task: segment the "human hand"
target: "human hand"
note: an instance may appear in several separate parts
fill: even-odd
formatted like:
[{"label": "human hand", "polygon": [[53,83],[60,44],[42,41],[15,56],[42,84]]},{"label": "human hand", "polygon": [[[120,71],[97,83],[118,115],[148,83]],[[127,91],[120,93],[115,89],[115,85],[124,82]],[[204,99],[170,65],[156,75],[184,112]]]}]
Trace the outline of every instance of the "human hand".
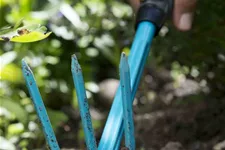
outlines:
[{"label": "human hand", "polygon": [[[193,20],[193,16],[196,5],[197,0],[174,0],[173,18],[173,22],[177,29],[181,30],[182,31],[186,31],[191,29]],[[131,4],[135,11],[137,11],[139,7],[140,3],[140,0],[129,0]]]}]

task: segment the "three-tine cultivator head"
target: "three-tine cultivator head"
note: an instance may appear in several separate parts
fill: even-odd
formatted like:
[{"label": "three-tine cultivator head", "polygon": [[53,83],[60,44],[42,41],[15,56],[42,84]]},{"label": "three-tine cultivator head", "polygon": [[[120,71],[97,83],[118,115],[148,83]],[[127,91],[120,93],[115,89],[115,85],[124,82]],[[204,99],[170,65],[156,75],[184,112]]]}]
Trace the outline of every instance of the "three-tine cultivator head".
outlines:
[{"label": "three-tine cultivator head", "polygon": [[[122,53],[120,63],[120,83],[111,108],[101,139],[97,147],[93,128],[87,100],[81,68],[75,55],[72,56],[71,70],[79,104],[80,113],[85,136],[86,144],[88,150],[115,150],[119,149],[124,130],[125,132],[125,144],[128,150],[135,150],[135,141],[132,105],[141,77],[150,49],[149,48],[154,37],[158,32],[164,23],[166,18],[172,9],[173,0],[143,0],[137,15],[136,28],[136,34],[133,41],[130,53],[127,60],[126,54]],[[38,89],[32,72],[24,60],[22,62],[23,74],[37,113],[40,121],[42,125],[46,140],[51,150],[59,150],[59,147],[44,105],[40,93]]]},{"label": "three-tine cultivator head", "polygon": [[[89,110],[88,101],[86,94],[82,72],[82,70],[75,55],[72,55],[71,66],[71,70],[73,78],[75,88],[77,95],[79,106],[80,114],[85,135],[86,146],[88,150],[97,150],[97,146],[93,128],[90,114]],[[120,68],[120,78],[121,78],[120,82],[121,86],[120,86],[122,102],[123,114],[125,137],[125,143],[127,148],[131,149],[135,149],[135,143],[134,128],[133,117],[132,104],[131,95],[130,76],[130,72],[128,62],[125,53],[122,53],[121,57]],[[23,75],[26,81],[27,86],[37,113],[43,129],[47,143],[51,150],[58,150],[60,149],[53,130],[50,121],[45,107],[39,91],[33,74],[30,68],[24,60],[22,60],[22,67]],[[115,131],[109,132],[109,136],[113,136],[114,132]],[[119,143],[121,141],[115,141]],[[114,114],[116,115],[116,111]],[[117,116],[112,116],[115,117]],[[118,133],[121,134],[123,133]]]}]

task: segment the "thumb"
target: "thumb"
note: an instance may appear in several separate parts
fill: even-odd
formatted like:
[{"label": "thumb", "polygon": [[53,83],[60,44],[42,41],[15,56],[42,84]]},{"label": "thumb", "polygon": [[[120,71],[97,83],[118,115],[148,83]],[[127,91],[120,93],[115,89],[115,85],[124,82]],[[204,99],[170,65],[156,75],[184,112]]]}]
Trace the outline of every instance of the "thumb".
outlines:
[{"label": "thumb", "polygon": [[135,12],[137,12],[140,4],[140,0],[129,0],[130,3]]},{"label": "thumb", "polygon": [[173,19],[174,24],[179,30],[186,31],[191,29],[192,25],[194,11],[196,4],[197,0],[175,0],[174,4]]}]

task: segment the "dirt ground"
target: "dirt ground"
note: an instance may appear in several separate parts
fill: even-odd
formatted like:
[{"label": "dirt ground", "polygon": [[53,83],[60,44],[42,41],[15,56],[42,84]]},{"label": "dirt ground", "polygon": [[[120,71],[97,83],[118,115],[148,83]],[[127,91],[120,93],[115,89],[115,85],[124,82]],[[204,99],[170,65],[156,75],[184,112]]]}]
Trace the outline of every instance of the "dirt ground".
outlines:
[{"label": "dirt ground", "polygon": [[[135,132],[137,149],[146,150],[225,150],[225,99],[220,100],[206,95],[201,88],[198,88],[197,82],[187,79],[178,88],[173,88],[172,83],[172,79],[167,76],[168,72],[160,72],[154,74],[152,70],[147,69],[144,74],[144,78],[142,80],[134,102],[134,110]],[[85,149],[84,142],[79,140],[77,136],[79,126],[77,122],[80,121],[78,113],[73,110],[66,109],[66,113],[71,117],[67,123],[63,124],[58,135],[59,143],[64,149]],[[110,109],[104,106],[102,107],[95,108],[99,114],[101,119],[107,116],[107,111],[101,111],[105,108]],[[99,140],[103,129],[100,129],[95,132],[96,134],[97,140]]]}]

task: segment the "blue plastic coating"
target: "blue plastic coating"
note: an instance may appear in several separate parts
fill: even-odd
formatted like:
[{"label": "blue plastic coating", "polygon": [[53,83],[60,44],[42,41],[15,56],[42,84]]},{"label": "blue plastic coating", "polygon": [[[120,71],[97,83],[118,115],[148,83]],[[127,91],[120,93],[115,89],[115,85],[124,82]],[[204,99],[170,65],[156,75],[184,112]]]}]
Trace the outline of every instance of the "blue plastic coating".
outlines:
[{"label": "blue plastic coating", "polygon": [[[128,58],[128,62],[130,67],[130,71],[132,95],[132,102],[134,98],[140,81],[140,80],[147,58],[149,54],[151,41],[153,40],[155,34],[156,28],[151,22],[144,21],[140,23],[139,23],[134,40],[132,45],[130,54]],[[121,145],[117,142],[120,142],[123,130],[123,112],[121,96],[121,87],[119,86],[112,106],[101,138],[98,149],[101,150],[115,150],[119,149],[119,145]]]},{"label": "blue plastic coating", "polygon": [[125,142],[125,146],[130,150],[135,150],[135,140],[134,129],[133,114],[131,94],[130,75],[129,67],[126,55],[124,54],[126,53],[122,53],[120,63],[120,80],[122,96],[123,108],[123,120],[124,124]]},{"label": "blue plastic coating", "polygon": [[33,74],[31,70],[24,60],[22,60],[22,70],[24,78],[26,82],[26,85],[32,98],[33,103],[35,107],[35,109],[38,115],[38,117],[40,121],[44,131],[45,137],[49,146],[51,150],[60,150],[53,130],[46,110],[42,99],[39,91],[35,80]]},{"label": "blue plastic coating", "polygon": [[97,148],[96,140],[95,140],[93,127],[92,126],[91,116],[90,115],[88,103],[86,95],[86,91],[84,86],[84,82],[82,74],[82,71],[80,66],[75,55],[73,55],[72,58],[71,69],[74,83],[78,100],[78,104],[79,104],[81,118],[84,131],[87,148],[89,150],[96,150]]}]

